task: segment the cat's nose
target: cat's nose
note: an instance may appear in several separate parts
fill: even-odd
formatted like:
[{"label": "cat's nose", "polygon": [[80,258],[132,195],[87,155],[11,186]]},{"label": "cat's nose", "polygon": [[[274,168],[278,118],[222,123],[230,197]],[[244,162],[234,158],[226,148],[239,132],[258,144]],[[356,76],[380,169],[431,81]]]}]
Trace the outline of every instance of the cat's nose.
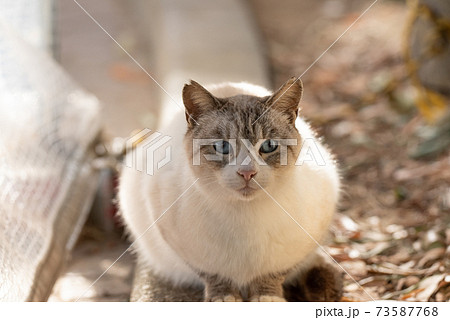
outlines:
[{"label": "cat's nose", "polygon": [[251,178],[256,175],[257,172],[254,170],[238,170],[237,173],[243,177],[246,181],[250,181]]}]

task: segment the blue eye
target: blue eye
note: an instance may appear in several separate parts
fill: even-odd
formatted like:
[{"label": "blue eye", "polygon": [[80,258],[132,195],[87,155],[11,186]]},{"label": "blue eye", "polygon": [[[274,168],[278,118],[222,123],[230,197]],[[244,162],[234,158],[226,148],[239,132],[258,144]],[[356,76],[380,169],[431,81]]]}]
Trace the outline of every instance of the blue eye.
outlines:
[{"label": "blue eye", "polygon": [[265,153],[270,153],[276,150],[278,146],[277,142],[271,139],[268,139],[263,142],[260,148],[260,152]]},{"label": "blue eye", "polygon": [[230,150],[230,146],[229,142],[222,140],[218,141],[215,141],[213,145],[216,152],[223,154],[229,154]]}]

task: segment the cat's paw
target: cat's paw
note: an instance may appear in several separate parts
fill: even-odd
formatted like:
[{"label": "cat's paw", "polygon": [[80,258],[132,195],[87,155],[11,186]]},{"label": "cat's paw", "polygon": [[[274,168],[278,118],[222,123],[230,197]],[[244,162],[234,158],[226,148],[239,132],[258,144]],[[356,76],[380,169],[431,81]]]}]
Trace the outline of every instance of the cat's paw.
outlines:
[{"label": "cat's paw", "polygon": [[206,299],[206,301],[213,302],[241,302],[243,301],[241,297],[239,297],[232,295],[226,295],[222,296],[217,296]]},{"label": "cat's paw", "polygon": [[254,296],[250,298],[250,302],[286,302],[286,301],[283,297],[271,295],[261,295],[257,296]]}]

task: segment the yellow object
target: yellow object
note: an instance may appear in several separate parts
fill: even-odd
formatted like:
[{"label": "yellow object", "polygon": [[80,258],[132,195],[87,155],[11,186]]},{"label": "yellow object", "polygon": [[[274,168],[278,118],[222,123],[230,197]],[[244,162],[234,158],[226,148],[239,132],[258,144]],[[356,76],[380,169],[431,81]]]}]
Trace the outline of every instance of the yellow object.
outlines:
[{"label": "yellow object", "polygon": [[[434,122],[443,116],[446,110],[447,101],[446,97],[437,92],[425,87],[420,78],[418,73],[420,66],[424,61],[442,53],[442,47],[440,47],[440,39],[445,35],[450,38],[450,21],[436,16],[426,5],[420,4],[418,0],[410,0],[408,3],[410,7],[410,12],[406,27],[406,33],[404,45],[404,54],[407,68],[411,78],[412,82],[416,89],[417,93],[416,102],[417,106],[425,118],[430,122]],[[423,19],[430,22],[433,26],[432,32],[427,35],[423,42],[426,46],[421,50],[422,54],[417,58],[413,60],[411,50],[411,42],[412,31],[414,24],[419,19]]]}]

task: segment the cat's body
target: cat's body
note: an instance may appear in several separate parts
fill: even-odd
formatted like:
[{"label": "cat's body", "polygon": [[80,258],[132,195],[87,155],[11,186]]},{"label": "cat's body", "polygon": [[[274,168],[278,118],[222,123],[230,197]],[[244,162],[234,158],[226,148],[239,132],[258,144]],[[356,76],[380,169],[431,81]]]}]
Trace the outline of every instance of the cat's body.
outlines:
[{"label": "cat's body", "polygon": [[[158,131],[173,138],[166,144],[171,146],[171,161],[152,175],[130,168],[124,167],[120,183],[119,198],[123,217],[133,238],[140,259],[144,260],[156,274],[169,280],[175,284],[201,284],[209,277],[221,278],[236,290],[248,290],[257,279],[263,279],[268,275],[282,275],[282,279],[295,279],[297,274],[315,264],[317,243],[324,240],[338,199],[339,189],[339,180],[335,165],[327,150],[323,147],[303,120],[298,117],[289,129],[290,118],[283,114],[278,119],[274,119],[286,111],[280,107],[274,114],[262,114],[260,107],[267,101],[266,97],[272,94],[260,87],[243,84],[226,84],[209,88],[214,100],[194,84],[184,88],[184,101],[188,112],[187,121],[182,113],[174,114],[173,122]],[[194,138],[213,139],[237,139],[235,154],[236,165],[231,165],[229,161],[207,162],[201,157],[215,149],[200,149],[199,153],[193,152],[192,142]],[[241,137],[250,140],[257,150],[263,150],[261,138],[298,139],[297,146],[287,146],[287,165],[281,166],[275,162],[281,159],[272,152],[260,154],[269,165],[257,164],[240,141]],[[304,141],[315,144],[306,154],[317,151],[300,165],[294,165]],[[295,92],[289,92],[283,97],[276,93],[269,102],[276,107],[277,103],[297,103],[301,99],[288,101],[289,95],[301,94],[301,87]],[[204,108],[216,103],[219,114],[205,112]],[[165,148],[159,148],[154,155],[155,159],[164,158]],[[194,166],[192,158],[202,158],[200,166]],[[258,121],[272,122],[273,118],[276,124],[258,125]],[[246,108],[250,111],[236,114]],[[250,155],[251,162],[244,159]],[[238,124],[228,125],[233,120]],[[281,141],[277,150],[282,150]],[[267,134],[277,135],[266,138]]]}]

